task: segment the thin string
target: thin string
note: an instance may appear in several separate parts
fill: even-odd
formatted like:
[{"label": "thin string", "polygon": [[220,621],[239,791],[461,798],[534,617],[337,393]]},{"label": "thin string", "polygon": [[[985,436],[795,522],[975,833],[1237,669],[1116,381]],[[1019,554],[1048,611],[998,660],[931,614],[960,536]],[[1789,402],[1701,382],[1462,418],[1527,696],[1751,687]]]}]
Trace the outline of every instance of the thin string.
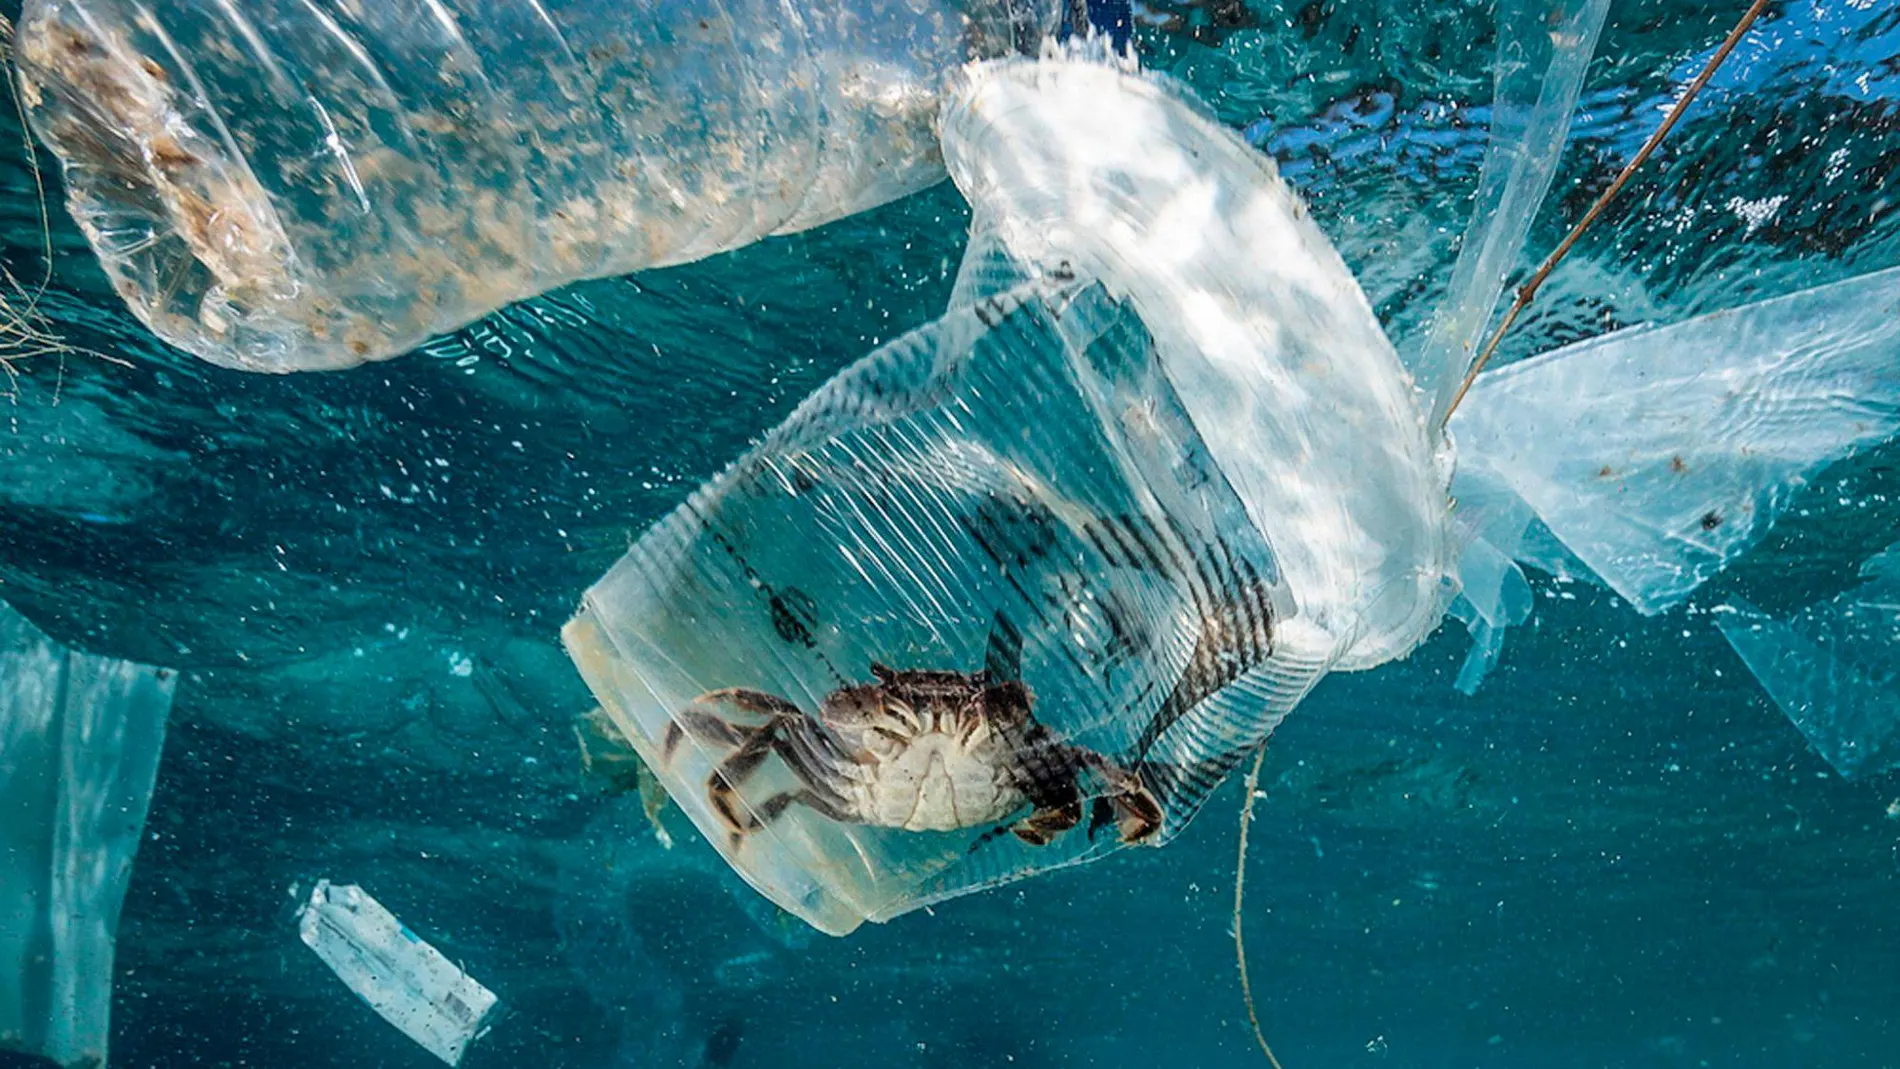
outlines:
[{"label": "thin string", "polygon": [[1257,750],[1253,763],[1244,783],[1245,798],[1241,812],[1239,842],[1237,854],[1233,922],[1234,942],[1241,987],[1254,1037],[1273,1069],[1283,1069],[1268,1043],[1260,1023],[1251,986],[1243,935],[1243,908],[1248,836],[1260,774],[1267,748],[1264,741]]},{"label": "thin string", "polygon": [[1518,288],[1515,299],[1497,328],[1468,371],[1446,411],[1445,422],[1449,420],[1520,314],[1531,302],[1539,288],[1581,237],[1618,195],[1637,169],[1643,165],[1728,57],[1767,5],[1768,0],[1755,0],[1701,71],[1671,108],[1663,122],[1575,226],[1543,262],[1527,282]]}]

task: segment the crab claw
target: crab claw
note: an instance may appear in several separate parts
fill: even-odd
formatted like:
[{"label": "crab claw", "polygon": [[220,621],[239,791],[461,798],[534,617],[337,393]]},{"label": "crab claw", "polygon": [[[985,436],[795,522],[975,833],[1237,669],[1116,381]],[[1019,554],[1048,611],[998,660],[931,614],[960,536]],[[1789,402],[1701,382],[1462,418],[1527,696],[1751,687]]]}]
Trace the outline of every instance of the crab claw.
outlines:
[{"label": "crab claw", "polygon": [[1098,769],[1109,788],[1107,799],[1115,814],[1118,836],[1122,844],[1139,845],[1152,843],[1161,831],[1164,814],[1159,801],[1138,774],[1105,762]]},{"label": "crab claw", "polygon": [[1060,834],[1076,826],[1082,818],[1082,808],[1079,801],[1073,801],[1064,805],[1038,809],[1011,827],[1011,831],[1024,842],[1033,846],[1044,846],[1051,842]]}]

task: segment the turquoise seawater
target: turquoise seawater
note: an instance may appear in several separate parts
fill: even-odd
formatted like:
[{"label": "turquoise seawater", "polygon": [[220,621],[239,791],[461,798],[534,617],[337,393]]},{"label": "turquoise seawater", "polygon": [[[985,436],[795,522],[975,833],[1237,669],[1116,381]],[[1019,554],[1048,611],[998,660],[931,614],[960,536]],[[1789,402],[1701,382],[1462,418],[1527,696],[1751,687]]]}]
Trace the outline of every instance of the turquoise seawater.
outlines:
[{"label": "turquoise seawater", "polygon": [[[969,216],[948,184],[860,216],[689,266],[576,286],[515,306],[393,362],[335,373],[263,378],[214,368],[154,341],[119,304],[60,204],[56,168],[34,169],[10,99],[0,115],[0,259],[73,352],[17,358],[0,404],[0,597],[67,644],[183,672],[119,937],[111,1052],[119,1066],[423,1066],[435,1063],[351,996],[297,940],[293,891],[323,877],[360,885],[503,998],[505,1010],[465,1066],[1227,1066],[1259,1063],[1236,976],[1232,930],[1239,783],[1228,783],[1177,842],[955,900],[832,940],[779,915],[731,874],[675,808],[658,816],[678,844],[657,843],[636,797],[585,771],[575,725],[595,703],[558,645],[579,596],[643,531],[853,359],[943,312]],[[1900,529],[1900,447],[1889,443],[1815,478],[1766,542],[1672,613],[1645,619],[1601,587],[1534,576],[1536,613],[1475,697],[1451,688],[1470,641],[1454,623],[1402,663],[1325,681],[1272,738],[1248,853],[1247,945],[1262,1022],[1287,1067],[1900,1066],[1900,777],[1842,781],[1770,702],[1712,624],[1709,609],[1738,597],[1778,613],[1840,593]],[[1780,0],[1613,211],[1557,274],[1502,352],[1505,361],[1633,323],[1665,322],[1900,263],[1900,5],[1888,0]],[[1183,9],[1191,32],[1137,34],[1147,65],[1179,77],[1282,167],[1337,244],[1395,340],[1414,336],[1445,287],[1484,151],[1495,37],[1484,2],[1255,2]],[[1744,5],[1621,0],[1612,6],[1553,192],[1532,229],[1531,250],[1549,249],[1630,156]]]}]

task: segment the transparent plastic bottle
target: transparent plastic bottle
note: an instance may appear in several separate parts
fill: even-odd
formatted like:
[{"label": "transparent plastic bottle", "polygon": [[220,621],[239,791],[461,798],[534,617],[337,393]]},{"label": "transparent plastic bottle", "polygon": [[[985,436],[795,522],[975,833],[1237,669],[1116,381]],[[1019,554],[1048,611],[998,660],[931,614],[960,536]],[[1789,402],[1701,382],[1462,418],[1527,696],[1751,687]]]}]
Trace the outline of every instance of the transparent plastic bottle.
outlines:
[{"label": "transparent plastic bottle", "polygon": [[123,299],[162,338],[217,364],[265,372],[336,367],[390,357],[498,307],[570,281],[681,263],[861,211],[931,184],[944,175],[934,129],[943,79],[966,59],[1010,52],[1054,29],[1055,0],[854,0],[846,5],[790,0],[47,0],[27,0],[16,41],[21,91],[33,129],[63,162],[70,207]]}]

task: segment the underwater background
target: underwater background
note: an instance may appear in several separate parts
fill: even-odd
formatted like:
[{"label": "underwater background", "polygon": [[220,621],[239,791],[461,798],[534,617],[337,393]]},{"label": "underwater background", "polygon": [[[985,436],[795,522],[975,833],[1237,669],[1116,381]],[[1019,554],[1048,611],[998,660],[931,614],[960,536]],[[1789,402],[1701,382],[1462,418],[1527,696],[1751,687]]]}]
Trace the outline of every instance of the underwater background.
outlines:
[{"label": "underwater background", "polygon": [[[841,367],[943,310],[969,224],[948,184],[861,216],[685,267],[575,286],[513,307],[396,361],[332,374],[264,378],[212,367],[157,343],[123,310],[63,210],[49,157],[36,172],[11,101],[0,112],[0,258],[72,351],[14,359],[0,406],[0,597],[68,645],[182,670],[157,786],[119,932],[111,1054],[119,1066],[424,1066],[436,1063],[350,995],[298,941],[292,912],[315,878],[358,883],[502,998],[505,1010],[465,1066],[1216,1066],[1258,1061],[1233,965],[1233,880],[1240,784],[1230,782],[1177,842],[955,900],[837,940],[810,932],[747,889],[672,809],[664,848],[626,784],[583,763],[579,726],[594,702],[558,645],[558,626],[632,540]],[[1273,736],[1248,850],[1247,944],[1262,1018],[1283,1063],[1297,1067],[1900,1065],[1900,776],[1840,780],[1768,699],[1713,626],[1709,609],[1739,597],[1778,614],[1841,593],[1900,528],[1900,447],[1889,443],[1816,477],[1767,541],[1674,612],[1647,619],[1596,586],[1535,576],[1536,614],[1474,697],[1451,688],[1470,640],[1450,626],[1404,663],[1326,680]],[[1543,290],[1501,360],[1635,323],[1666,322],[1900,262],[1891,176],[1900,157],[1900,5],[1887,0],[1777,2],[1625,197]],[[1403,348],[1441,295],[1479,172],[1491,82],[1493,6],[1476,2],[1316,0],[1187,8],[1183,28],[1138,34],[1146,64],[1179,77],[1283,165]],[[1554,190],[1531,234],[1532,256],[1550,247],[1629,157],[1743,7],[1740,3],[1614,3]]]}]

